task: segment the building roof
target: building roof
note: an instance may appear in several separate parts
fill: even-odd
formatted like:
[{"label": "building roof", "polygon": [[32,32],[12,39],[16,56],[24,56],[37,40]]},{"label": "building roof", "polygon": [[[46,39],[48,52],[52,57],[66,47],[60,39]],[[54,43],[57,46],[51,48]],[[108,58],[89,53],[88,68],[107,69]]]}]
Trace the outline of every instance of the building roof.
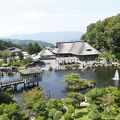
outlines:
[{"label": "building roof", "polygon": [[37,55],[32,57],[31,57],[34,61],[38,61],[41,57],[42,56]]},{"label": "building roof", "polygon": [[42,57],[43,56],[53,56],[54,55],[51,51],[47,49],[43,49],[40,53],[37,54]]},{"label": "building roof", "polygon": [[39,67],[35,67],[33,68],[29,68],[21,70],[18,71],[22,73],[25,75],[30,74],[32,74],[41,73],[42,71],[43,70]]},{"label": "building roof", "polygon": [[52,52],[56,54],[66,54],[81,55],[93,55],[102,54],[86,42],[82,41],[77,41],[75,42],[61,42],[57,43],[57,48],[55,48]]},{"label": "building roof", "polygon": [[9,53],[14,53],[21,52],[21,49],[13,47],[9,48],[3,51]]}]

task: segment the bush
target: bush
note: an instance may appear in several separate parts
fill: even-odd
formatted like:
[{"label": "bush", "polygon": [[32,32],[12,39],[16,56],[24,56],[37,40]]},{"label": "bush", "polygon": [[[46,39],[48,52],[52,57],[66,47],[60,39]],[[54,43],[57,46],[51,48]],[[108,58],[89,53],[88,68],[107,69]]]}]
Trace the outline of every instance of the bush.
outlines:
[{"label": "bush", "polygon": [[7,93],[8,92],[10,92],[14,89],[11,87],[10,87],[6,88]]},{"label": "bush", "polygon": [[101,120],[101,115],[97,110],[93,110],[89,113],[88,117],[93,120]]},{"label": "bush", "polygon": [[7,104],[11,103],[13,101],[12,97],[7,94],[8,93],[0,92],[0,104],[4,103]]},{"label": "bush", "polygon": [[48,115],[48,117],[53,118],[54,115],[57,110],[53,108],[54,109],[50,109]]},{"label": "bush", "polygon": [[34,120],[44,120],[44,117],[39,116],[37,119]]},{"label": "bush", "polygon": [[54,120],[59,120],[61,117],[63,113],[60,111],[56,111],[53,117]]},{"label": "bush", "polygon": [[116,116],[115,120],[120,120],[120,115],[119,115],[117,116]]},{"label": "bush", "polygon": [[79,65],[80,64],[75,64],[75,68],[78,69]]},{"label": "bush", "polygon": [[90,80],[90,84],[95,84],[95,81],[94,80]]},{"label": "bush", "polygon": [[74,111],[74,107],[71,105],[69,105],[68,108],[68,113],[72,114]]},{"label": "bush", "polygon": [[52,118],[48,118],[47,120],[54,120]]},{"label": "bush", "polygon": [[23,115],[23,120],[29,120],[29,115]]},{"label": "bush", "polygon": [[67,120],[73,120],[73,119],[70,113],[65,113],[64,115],[64,119]]},{"label": "bush", "polygon": [[93,110],[97,110],[98,108],[99,107],[95,104],[90,104],[87,108],[89,112]]},{"label": "bush", "polygon": [[54,70],[53,69],[50,65],[49,70],[50,71]]},{"label": "bush", "polygon": [[94,65],[98,65],[100,63],[96,61],[92,64]]}]

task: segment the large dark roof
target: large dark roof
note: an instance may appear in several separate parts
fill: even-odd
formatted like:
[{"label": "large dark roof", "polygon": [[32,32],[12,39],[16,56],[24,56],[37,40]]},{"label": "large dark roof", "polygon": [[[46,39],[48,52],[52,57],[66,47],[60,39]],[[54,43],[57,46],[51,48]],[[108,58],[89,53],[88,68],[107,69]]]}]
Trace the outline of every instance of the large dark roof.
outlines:
[{"label": "large dark roof", "polygon": [[57,43],[57,48],[55,48],[52,52],[56,54],[67,54],[82,55],[96,55],[101,53],[98,51],[86,42],[82,41],[76,41],[74,42],[61,42]]}]

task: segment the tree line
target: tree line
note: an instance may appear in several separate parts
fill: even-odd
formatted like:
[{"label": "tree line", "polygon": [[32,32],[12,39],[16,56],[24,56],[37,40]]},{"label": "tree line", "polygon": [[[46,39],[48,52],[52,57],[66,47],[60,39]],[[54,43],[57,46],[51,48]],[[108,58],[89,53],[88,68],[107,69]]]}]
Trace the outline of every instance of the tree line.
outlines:
[{"label": "tree line", "polygon": [[26,49],[26,51],[30,54],[36,54],[40,52],[43,48],[43,47],[38,45],[38,43],[32,44],[33,43],[29,43]]},{"label": "tree line", "polygon": [[24,46],[20,45],[17,45],[9,41],[10,42],[8,42],[1,40],[0,41],[0,50],[4,50],[11,47],[16,47],[26,51],[30,54],[36,54],[42,50],[44,48],[37,43],[33,43],[35,44],[30,43],[26,46],[22,45]]},{"label": "tree line", "polygon": [[4,50],[10,47],[12,47],[23,48],[19,45],[17,45],[11,42],[7,42],[2,40],[0,40],[0,50]]},{"label": "tree line", "polygon": [[111,17],[104,19],[106,20],[100,21],[100,20],[95,23],[90,24],[87,28],[87,32],[86,33],[82,35],[81,39],[86,41],[98,50],[102,52],[111,52],[109,53],[114,54],[117,56],[115,57],[120,57],[119,50],[120,52],[120,14],[119,14],[116,16]]}]

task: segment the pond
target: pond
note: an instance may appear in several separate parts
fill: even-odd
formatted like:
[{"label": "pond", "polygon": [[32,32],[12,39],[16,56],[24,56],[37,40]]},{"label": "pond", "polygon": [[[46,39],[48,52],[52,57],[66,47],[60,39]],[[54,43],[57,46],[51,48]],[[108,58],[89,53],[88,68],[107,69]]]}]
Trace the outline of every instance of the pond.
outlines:
[{"label": "pond", "polygon": [[[41,80],[40,85],[42,85],[45,91],[46,90],[50,90],[50,92],[51,98],[60,99],[67,95],[68,92],[65,87],[67,85],[65,84],[67,83],[60,81],[64,79],[64,75],[74,73],[79,73],[81,78],[86,79],[89,81],[90,80],[95,80],[96,86],[98,88],[110,86],[110,85],[113,86],[119,87],[119,81],[115,81],[111,79],[114,77],[114,76],[116,69],[115,67],[97,67],[95,73],[94,71],[90,69],[83,71],[77,70],[63,71],[53,72],[55,71],[48,72],[44,72],[42,78],[42,82]],[[80,92],[84,94],[91,90],[91,88],[89,88],[85,90],[81,90]]]},{"label": "pond", "polygon": [[[93,70],[89,69],[84,71],[78,70],[61,71],[53,72],[55,71],[48,72],[50,71],[46,71],[42,73],[42,81],[39,82],[39,85],[42,86],[45,91],[45,92],[49,90],[50,92],[50,96],[51,98],[60,99],[65,97],[69,91],[67,90],[66,89],[66,84],[67,83],[60,81],[64,79],[64,75],[74,73],[79,73],[81,78],[86,79],[89,81],[90,80],[95,80],[96,86],[97,87],[99,88],[104,87],[110,86],[110,85],[119,87],[119,81],[115,81],[111,79],[114,77],[115,72],[117,68],[115,67],[97,67],[95,73]],[[0,78],[0,81],[4,81],[8,80],[19,79],[19,77],[20,77],[18,73],[14,73],[14,76],[9,77],[5,76],[2,78]],[[22,92],[17,92],[19,93],[14,93],[14,98],[18,99],[17,100],[17,103],[21,104],[20,97],[20,93]],[[91,90],[90,88],[89,88],[85,90],[81,90],[80,92],[84,94]],[[23,84],[19,84],[21,85],[18,85],[18,90],[20,90],[23,86]],[[31,85],[32,87],[32,84]]]}]

